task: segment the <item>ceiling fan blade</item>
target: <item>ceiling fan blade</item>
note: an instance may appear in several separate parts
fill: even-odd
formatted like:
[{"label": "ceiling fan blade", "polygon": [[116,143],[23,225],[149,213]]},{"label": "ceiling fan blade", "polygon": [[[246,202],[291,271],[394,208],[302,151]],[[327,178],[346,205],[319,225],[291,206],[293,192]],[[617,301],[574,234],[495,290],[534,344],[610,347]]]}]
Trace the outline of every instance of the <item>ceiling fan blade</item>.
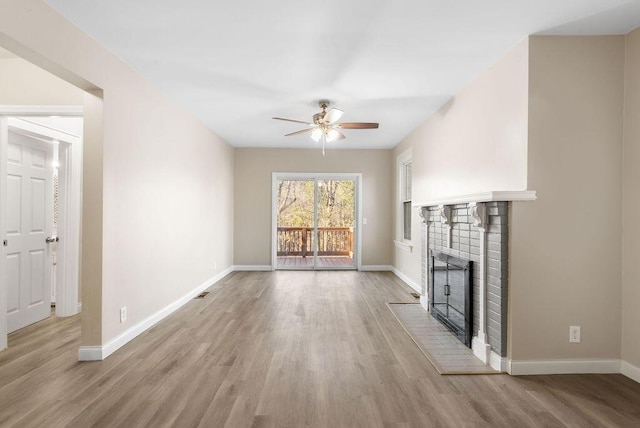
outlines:
[{"label": "ceiling fan blade", "polygon": [[372,123],[357,122],[353,123],[343,123],[334,125],[338,128],[345,129],[376,129],[380,126],[379,125],[378,123]]},{"label": "ceiling fan blade", "polygon": [[284,118],[277,117],[273,117],[272,119],[285,121],[299,123],[305,124],[311,126],[313,126],[314,125],[308,122],[296,120]]},{"label": "ceiling fan blade", "polygon": [[287,134],[284,136],[290,136],[302,134],[311,132],[315,129],[313,128],[310,128],[302,130]]},{"label": "ceiling fan blade", "polygon": [[340,119],[340,118],[343,114],[343,111],[339,109],[333,108],[332,107],[325,115],[323,119],[325,123],[331,124],[335,122]]}]

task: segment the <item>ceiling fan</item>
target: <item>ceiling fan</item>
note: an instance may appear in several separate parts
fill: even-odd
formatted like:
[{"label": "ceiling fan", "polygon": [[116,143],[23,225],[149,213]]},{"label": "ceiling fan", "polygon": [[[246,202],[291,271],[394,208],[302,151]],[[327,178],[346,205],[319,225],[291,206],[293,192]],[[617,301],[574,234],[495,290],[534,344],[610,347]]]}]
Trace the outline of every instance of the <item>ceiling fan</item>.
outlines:
[{"label": "ceiling fan", "polygon": [[331,102],[327,100],[320,100],[319,105],[321,112],[314,114],[312,123],[303,121],[277,117],[273,117],[273,119],[305,124],[310,127],[309,128],[287,134],[284,136],[291,136],[308,133],[311,133],[311,137],[314,141],[318,142],[322,140],[323,144],[323,156],[324,154],[324,144],[345,138],[345,135],[340,132],[339,129],[375,129],[379,127],[378,123],[355,122],[347,123],[337,123],[343,113],[341,109],[331,108],[328,112],[327,109]]}]

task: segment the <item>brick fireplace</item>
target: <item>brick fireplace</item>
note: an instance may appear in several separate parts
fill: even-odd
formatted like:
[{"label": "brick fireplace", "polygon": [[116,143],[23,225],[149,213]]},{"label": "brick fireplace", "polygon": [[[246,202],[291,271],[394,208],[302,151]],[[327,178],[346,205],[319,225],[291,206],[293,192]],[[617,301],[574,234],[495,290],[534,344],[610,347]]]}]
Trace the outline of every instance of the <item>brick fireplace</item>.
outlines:
[{"label": "brick fireplace", "polygon": [[521,191],[519,192],[492,192],[427,202],[419,204],[422,220],[422,273],[421,278],[422,296],[421,303],[428,309],[432,262],[431,253],[441,253],[472,262],[473,266],[472,291],[473,300],[472,309],[472,348],[476,356],[498,370],[506,370],[509,273],[509,215],[511,202],[536,200],[535,191]]}]

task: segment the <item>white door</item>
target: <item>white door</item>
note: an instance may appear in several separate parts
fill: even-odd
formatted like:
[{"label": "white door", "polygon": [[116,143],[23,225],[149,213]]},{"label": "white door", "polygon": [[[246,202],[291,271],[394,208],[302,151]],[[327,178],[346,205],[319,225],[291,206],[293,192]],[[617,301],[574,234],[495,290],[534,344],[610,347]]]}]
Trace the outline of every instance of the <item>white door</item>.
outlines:
[{"label": "white door", "polygon": [[51,252],[47,240],[51,235],[53,220],[53,144],[35,138],[9,131],[8,135],[6,191],[6,258],[5,262],[7,291],[7,324],[9,333],[50,316],[51,312]]}]

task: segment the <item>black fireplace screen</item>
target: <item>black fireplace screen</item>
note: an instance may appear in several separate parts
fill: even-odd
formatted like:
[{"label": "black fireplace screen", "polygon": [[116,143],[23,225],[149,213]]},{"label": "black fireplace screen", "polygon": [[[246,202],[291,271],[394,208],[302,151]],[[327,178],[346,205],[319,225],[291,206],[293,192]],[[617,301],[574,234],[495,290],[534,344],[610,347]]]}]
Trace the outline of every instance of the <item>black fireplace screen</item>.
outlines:
[{"label": "black fireplace screen", "polygon": [[471,347],[472,325],[473,318],[472,313],[472,262],[437,252],[431,251],[431,287],[429,297],[430,313],[454,333],[466,346]]}]

